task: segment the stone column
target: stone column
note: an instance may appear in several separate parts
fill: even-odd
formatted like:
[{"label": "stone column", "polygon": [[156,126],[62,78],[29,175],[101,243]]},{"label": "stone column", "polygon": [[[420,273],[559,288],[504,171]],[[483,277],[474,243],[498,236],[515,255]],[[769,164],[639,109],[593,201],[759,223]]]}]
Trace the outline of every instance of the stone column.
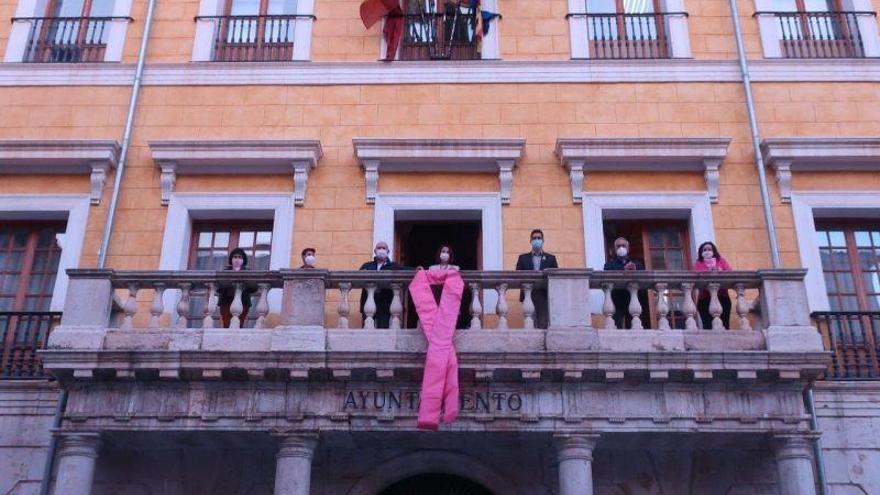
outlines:
[{"label": "stone column", "polygon": [[574,434],[570,435],[558,435],[554,437],[558,460],[559,486],[559,495],[593,495],[592,463],[593,459],[593,452],[599,439],[599,435],[593,434]]},{"label": "stone column", "polygon": [[812,444],[810,438],[804,435],[780,435],[773,438],[773,445],[777,466],[779,495],[816,495],[816,488],[813,469],[812,456]]},{"label": "stone column", "polygon": [[54,494],[59,495],[89,495],[92,490],[93,477],[100,444],[100,438],[98,434],[72,434],[61,437],[58,453],[58,463]]},{"label": "stone column", "polygon": [[276,458],[275,495],[309,495],[312,459],[317,443],[317,435],[291,435],[282,438]]}]

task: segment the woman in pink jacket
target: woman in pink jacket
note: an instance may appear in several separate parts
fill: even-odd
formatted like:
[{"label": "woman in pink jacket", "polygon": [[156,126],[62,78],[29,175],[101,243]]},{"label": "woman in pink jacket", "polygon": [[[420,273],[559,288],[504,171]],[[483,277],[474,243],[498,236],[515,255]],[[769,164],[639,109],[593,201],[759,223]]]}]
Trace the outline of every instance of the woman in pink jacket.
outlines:
[{"label": "woman in pink jacket", "polygon": [[[731,271],[732,269],[728,262],[720,255],[715,244],[708,241],[700,245],[698,251],[698,258],[694,265],[694,270],[698,272],[727,271]],[[708,291],[704,289],[699,291],[697,306],[702,322],[703,329],[711,329],[713,318],[709,310],[710,302],[710,295]],[[728,293],[728,289],[723,287],[719,290],[718,297],[722,307],[721,319],[725,328],[729,328],[729,323],[732,303]]]}]

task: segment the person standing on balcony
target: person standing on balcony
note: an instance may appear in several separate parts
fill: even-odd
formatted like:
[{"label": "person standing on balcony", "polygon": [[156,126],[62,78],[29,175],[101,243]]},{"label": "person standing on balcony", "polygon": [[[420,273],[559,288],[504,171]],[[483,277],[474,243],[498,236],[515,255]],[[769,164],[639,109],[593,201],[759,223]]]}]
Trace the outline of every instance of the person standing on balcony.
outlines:
[{"label": "person standing on balcony", "polygon": [[[728,262],[719,253],[716,246],[713,242],[707,241],[700,245],[698,251],[699,255],[694,265],[694,271],[701,272],[708,272],[731,271],[732,269]],[[702,328],[711,330],[713,318],[709,309],[711,298],[710,293],[705,289],[700,289],[697,301],[697,306],[702,322]],[[718,297],[722,308],[721,319],[725,328],[729,330],[729,325],[732,303],[726,288],[721,288],[718,293]]]},{"label": "person standing on balcony", "polygon": [[[236,289],[235,284],[221,286],[219,293],[219,298],[218,305],[220,310],[223,327],[228,328],[232,319],[231,306],[235,297]],[[225,270],[236,271],[240,271],[247,270],[248,257],[242,248],[235,248],[230,252]],[[251,305],[251,300],[252,290],[245,285],[242,289],[241,297],[243,310],[239,317],[241,327],[243,327]]]},{"label": "person standing on balcony", "polygon": [[[451,247],[447,244],[442,244],[438,250],[435,259],[435,264],[430,266],[428,270],[444,270],[459,271],[460,267],[454,264],[454,253]],[[456,325],[456,329],[464,329],[469,327],[469,310],[472,300],[472,295],[469,290],[465,290],[461,299],[461,305]],[[432,286],[435,297],[439,304],[442,292],[441,286]]]},{"label": "person standing on balcony", "polygon": [[459,266],[452,264],[454,257],[451,247],[447,244],[440,245],[440,247],[435,258],[435,264],[430,266],[428,270],[452,270],[456,271],[460,270]]},{"label": "person standing on balcony", "polygon": [[[620,237],[614,240],[614,254],[604,265],[603,270],[608,271],[631,271],[646,270],[643,261],[630,257],[630,243],[626,238]],[[628,328],[631,323],[631,316],[628,309],[631,299],[629,291],[625,289],[615,289],[610,293],[615,307],[615,312],[613,317],[617,328],[621,329]],[[639,291],[638,294],[639,299],[642,304],[643,312],[648,307],[646,294],[642,295],[644,291]]]},{"label": "person standing on balcony", "polygon": [[301,256],[303,263],[300,269],[314,269],[316,260],[316,250],[313,248],[306,248],[301,252]]},{"label": "person standing on balcony", "polygon": [[[544,235],[541,229],[533,229],[530,234],[531,251],[520,255],[516,265],[516,270],[528,270],[539,271],[550,268],[558,268],[556,257],[543,249],[544,243]],[[535,310],[535,324],[537,328],[546,329],[549,325],[549,309],[548,294],[546,289],[534,289],[531,294]],[[520,298],[521,303],[524,299],[524,295],[521,291]]]},{"label": "person standing on balcony", "polygon": [[[376,328],[389,328],[390,320],[390,307],[393,297],[393,290],[385,288],[375,290],[374,296],[376,307],[376,312],[374,317]],[[364,263],[359,270],[377,271],[392,270],[398,270],[402,267],[391,260],[389,254],[388,244],[384,241],[380,241],[375,245],[374,252],[374,257],[372,261]],[[367,290],[362,290],[360,301],[360,310],[363,322],[366,318],[364,310],[367,298]]]}]

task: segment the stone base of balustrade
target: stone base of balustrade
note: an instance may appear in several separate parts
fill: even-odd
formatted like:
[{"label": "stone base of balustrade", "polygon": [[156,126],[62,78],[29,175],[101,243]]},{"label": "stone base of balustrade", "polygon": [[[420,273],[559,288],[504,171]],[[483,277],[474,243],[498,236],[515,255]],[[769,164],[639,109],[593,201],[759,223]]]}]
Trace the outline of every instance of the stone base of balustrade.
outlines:
[{"label": "stone base of balustrade", "polygon": [[746,331],[738,330],[730,331],[726,330],[722,331],[699,330],[695,331],[683,331],[685,350],[695,351],[740,350],[757,351],[766,349],[766,341],[763,333],[759,331]]},{"label": "stone base of balustrade", "polygon": [[684,335],[682,331],[674,330],[667,331],[647,330],[604,330],[598,332],[599,346],[601,350],[606,350],[620,352],[680,352],[685,350]]},{"label": "stone base of balustrade", "polygon": [[819,352],[824,351],[824,346],[820,333],[816,331],[815,327],[809,326],[795,327],[797,326],[776,327],[772,326],[763,331],[766,341],[766,350],[773,352]]},{"label": "stone base of balustrade", "polygon": [[596,350],[600,348],[600,343],[598,334],[596,330],[591,328],[551,328],[546,331],[545,347],[548,352],[560,352],[585,351]]},{"label": "stone base of balustrade", "polygon": [[47,347],[56,349],[83,350],[99,350],[104,348],[106,335],[108,334],[108,328],[99,326],[59,326],[50,333],[47,343]]}]

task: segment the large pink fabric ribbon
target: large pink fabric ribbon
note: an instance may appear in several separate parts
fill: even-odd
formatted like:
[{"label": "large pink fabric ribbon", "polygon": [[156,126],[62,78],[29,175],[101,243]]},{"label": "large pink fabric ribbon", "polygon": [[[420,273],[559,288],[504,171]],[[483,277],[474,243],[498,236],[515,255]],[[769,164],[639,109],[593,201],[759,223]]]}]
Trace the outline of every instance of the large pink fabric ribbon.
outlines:
[{"label": "large pink fabric ribbon", "polygon": [[[458,361],[452,341],[459,312],[464,285],[461,275],[457,271],[439,270],[419,270],[408,288],[410,293],[428,343],[426,359],[421,391],[418,418],[418,429],[438,430],[440,421],[451,422],[457,417],[459,405]],[[430,285],[443,284],[439,306],[436,301]]]}]

